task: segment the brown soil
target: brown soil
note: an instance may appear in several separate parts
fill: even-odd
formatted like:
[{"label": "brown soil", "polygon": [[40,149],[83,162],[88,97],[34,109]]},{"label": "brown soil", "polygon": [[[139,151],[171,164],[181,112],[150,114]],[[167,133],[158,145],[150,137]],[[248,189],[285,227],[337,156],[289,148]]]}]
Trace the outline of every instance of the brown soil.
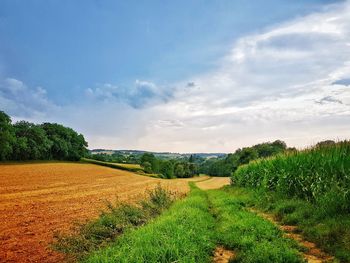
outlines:
[{"label": "brown soil", "polygon": [[227,263],[234,259],[235,258],[235,254],[233,251],[225,249],[224,247],[220,246],[219,246],[215,249],[214,254],[213,263]]},{"label": "brown soil", "polygon": [[305,260],[310,263],[316,263],[331,262],[334,258],[321,250],[315,243],[305,240],[301,234],[295,233],[298,232],[298,227],[293,225],[283,225],[275,219],[273,215],[261,212],[255,209],[250,209],[251,212],[255,213],[260,216],[273,223],[280,229],[284,232],[284,236],[291,239],[295,240],[299,245],[307,249],[307,251],[302,253]]},{"label": "brown soil", "polygon": [[[63,255],[53,251],[49,247],[55,231],[68,231],[74,222],[96,217],[105,206],[105,200],[112,201],[116,199],[133,202],[142,197],[146,190],[154,188],[159,183],[170,190],[186,193],[189,189],[188,180],[182,179],[164,180],[138,175],[128,172],[90,164],[66,163],[43,163],[41,164],[18,164],[0,165],[0,248],[0,262],[56,262],[64,260]],[[201,178],[190,179],[191,181],[202,180]]]},{"label": "brown soil", "polygon": [[217,189],[230,184],[230,178],[228,177],[212,177],[210,178],[196,183],[197,186],[201,189],[206,190],[213,189]]}]

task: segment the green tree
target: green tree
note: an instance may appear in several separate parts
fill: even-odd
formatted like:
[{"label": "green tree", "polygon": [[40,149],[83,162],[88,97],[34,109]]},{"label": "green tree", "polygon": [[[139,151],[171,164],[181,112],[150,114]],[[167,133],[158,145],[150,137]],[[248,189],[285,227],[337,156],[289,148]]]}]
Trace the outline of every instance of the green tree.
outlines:
[{"label": "green tree", "polygon": [[160,173],[164,176],[162,177],[167,178],[169,179],[174,177],[174,165],[172,161],[168,160],[160,162]]},{"label": "green tree", "polygon": [[141,163],[140,161],[141,166],[145,167],[144,163],[148,162],[149,163],[151,164],[151,168],[153,173],[159,173],[159,160],[153,155],[155,154],[149,153],[144,153],[141,157]]},{"label": "green tree", "polygon": [[176,177],[180,178],[184,178],[185,174],[184,165],[180,163],[177,163],[175,166],[175,168],[174,173]]},{"label": "green tree", "polygon": [[87,150],[86,148],[88,145],[83,136],[72,129],[59,124],[53,123],[42,123],[41,128],[46,132],[48,139],[53,143],[50,149],[48,158],[52,159],[63,160],[79,160],[83,156],[87,155]]},{"label": "green tree", "polygon": [[0,161],[8,160],[10,158],[13,151],[13,145],[15,142],[15,137],[14,130],[12,126],[11,119],[7,114],[2,111],[0,111]]},{"label": "green tree", "polygon": [[152,168],[151,163],[146,161],[146,162],[143,163],[143,167],[145,172],[150,174],[154,172],[153,171]]},{"label": "green tree", "polygon": [[17,139],[21,144],[20,148],[16,143],[15,148],[16,159],[23,160],[31,160],[44,159],[48,159],[50,149],[53,143],[48,139],[46,134],[44,130],[38,125],[24,121],[21,121],[14,124],[14,128]]}]

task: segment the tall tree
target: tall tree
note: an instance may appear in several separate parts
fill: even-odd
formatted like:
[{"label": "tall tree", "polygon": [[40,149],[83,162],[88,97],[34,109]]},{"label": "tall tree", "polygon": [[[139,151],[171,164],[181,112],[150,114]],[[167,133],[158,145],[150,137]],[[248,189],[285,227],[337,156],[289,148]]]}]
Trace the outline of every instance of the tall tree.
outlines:
[{"label": "tall tree", "polygon": [[13,145],[15,141],[15,137],[14,130],[11,123],[11,119],[5,112],[1,111],[0,112],[0,161],[7,160],[9,159],[13,151]]},{"label": "tall tree", "polygon": [[52,145],[52,142],[48,138],[45,131],[38,125],[24,121],[21,121],[14,124],[14,128],[17,140],[19,144],[16,143],[14,151],[16,159],[24,160],[49,159],[49,151]]}]

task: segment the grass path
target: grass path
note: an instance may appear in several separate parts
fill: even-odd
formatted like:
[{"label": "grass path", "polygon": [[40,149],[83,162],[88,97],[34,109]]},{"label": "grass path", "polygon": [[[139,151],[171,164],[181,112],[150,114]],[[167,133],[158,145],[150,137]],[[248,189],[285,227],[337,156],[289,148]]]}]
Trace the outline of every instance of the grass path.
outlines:
[{"label": "grass path", "polygon": [[191,183],[191,191],[188,197],[178,201],[166,212],[143,227],[131,229],[109,246],[97,251],[87,258],[85,262],[210,262],[218,262],[222,263],[231,262],[303,262],[296,243],[289,239],[284,237],[282,231],[272,223],[245,209],[244,203],[233,195],[221,190],[215,190],[203,191]]},{"label": "grass path", "polygon": [[314,243],[306,240],[302,235],[298,233],[299,230],[297,226],[293,225],[283,225],[275,219],[275,218],[272,214],[268,214],[255,209],[250,209],[248,210],[267,220],[271,222],[279,228],[283,232],[285,237],[295,240],[300,246],[305,248],[305,251],[302,252],[303,257],[307,262],[314,263],[331,262],[334,258],[323,251]]},{"label": "grass path", "polygon": [[234,196],[221,190],[211,190],[207,192],[209,202],[211,203],[212,213],[216,221],[216,243],[220,246],[222,246],[235,252],[234,261],[239,262],[303,262],[298,250],[298,247],[296,243],[284,237],[282,232],[275,225],[268,221],[245,209],[245,204]]}]

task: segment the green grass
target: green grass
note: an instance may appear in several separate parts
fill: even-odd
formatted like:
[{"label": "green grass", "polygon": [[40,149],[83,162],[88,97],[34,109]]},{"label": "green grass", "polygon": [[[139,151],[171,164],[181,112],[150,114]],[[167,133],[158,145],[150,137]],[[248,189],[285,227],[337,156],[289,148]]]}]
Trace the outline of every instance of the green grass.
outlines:
[{"label": "green grass", "polygon": [[263,190],[276,192],[287,197],[296,197],[310,201],[314,203],[318,203],[326,213],[333,214],[350,214],[350,141],[344,141],[336,144],[319,147],[315,147],[302,151],[297,151],[279,155],[268,159],[264,159],[250,163],[239,168],[232,177],[232,181],[236,184],[240,186],[263,189]]},{"label": "green grass", "polygon": [[217,238],[217,242],[228,248],[237,251],[237,256],[234,262],[303,262],[297,249],[297,245],[292,241],[283,237],[281,231],[274,225],[270,222],[246,210],[247,201],[249,201],[249,196],[243,196],[232,193],[227,193],[221,190],[211,190],[208,193],[217,221],[217,227],[216,232]]},{"label": "green grass", "polygon": [[140,166],[135,165],[131,165],[115,163],[105,162],[91,159],[83,158],[80,160],[83,162],[95,164],[117,169],[124,170],[132,172],[141,173],[143,174],[144,172],[143,168]]},{"label": "green grass", "polygon": [[239,168],[232,177],[232,182],[237,185],[253,189],[258,192],[255,199],[249,200],[267,211],[274,213],[283,223],[288,224],[298,225],[303,235],[309,240],[314,242],[327,252],[335,256],[342,262],[350,262],[350,141],[344,141],[334,144],[314,147],[303,151],[297,151],[250,163]]},{"label": "green grass", "polygon": [[221,245],[234,250],[238,254],[234,262],[303,262],[293,242],[288,239],[283,238],[281,232],[271,223],[244,209],[244,200],[223,191],[218,190],[206,192],[198,189],[191,184],[191,192],[187,198],[177,201],[166,211],[143,227],[135,229],[129,229],[112,244],[93,253],[83,262],[211,262],[216,246]]},{"label": "green grass", "polygon": [[209,205],[207,199],[206,193],[193,187],[190,194],[186,199],[178,201],[167,211],[157,219],[142,228],[128,231],[111,246],[93,253],[85,262],[210,262],[211,257],[211,253],[215,247],[213,232],[215,223],[214,219],[209,212]]},{"label": "green grass", "polygon": [[68,234],[56,233],[53,248],[59,251],[67,254],[71,257],[77,259],[81,259],[93,251],[105,246],[109,244],[126,231],[143,225],[160,214],[172,204],[175,199],[174,195],[159,186],[153,190],[148,192],[148,197],[136,204],[118,203],[115,204],[107,203],[107,210],[103,211],[98,218],[89,222],[78,225],[77,226],[73,234]]},{"label": "green grass", "polygon": [[287,225],[297,225],[300,233],[308,240],[315,243],[326,252],[336,257],[339,262],[350,262],[350,215],[336,214],[331,215],[318,204],[314,204],[305,200],[298,198],[287,198],[276,193],[256,190],[246,188],[230,187],[226,187],[225,191],[234,196],[243,203],[249,206],[254,206],[261,210],[275,215],[276,219]]},{"label": "green grass", "polygon": [[140,166],[142,165],[137,164],[121,163],[114,163],[112,164],[116,164],[116,165],[131,169],[139,169],[143,170],[144,169]]}]

